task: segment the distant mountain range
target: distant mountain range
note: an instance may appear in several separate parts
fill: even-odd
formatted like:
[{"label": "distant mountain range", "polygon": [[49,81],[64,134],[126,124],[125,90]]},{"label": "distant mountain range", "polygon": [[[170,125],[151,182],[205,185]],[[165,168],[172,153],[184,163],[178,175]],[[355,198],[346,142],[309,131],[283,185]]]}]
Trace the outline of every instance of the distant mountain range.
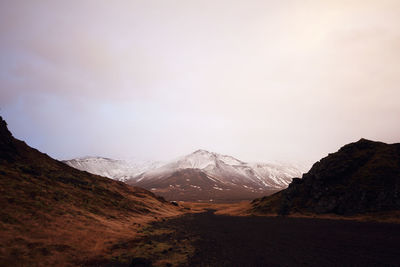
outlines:
[{"label": "distant mountain range", "polygon": [[78,169],[124,181],[129,184],[145,188],[165,197],[170,200],[205,201],[233,201],[243,199],[251,199],[278,191],[287,187],[293,177],[300,177],[304,169],[294,165],[271,163],[247,163],[233,157],[203,150],[198,150],[190,154],[167,163],[153,162],[138,163],[95,157],[89,157],[64,161],[67,164]]},{"label": "distant mountain range", "polygon": [[62,161],[70,166],[80,170],[110,178],[115,180],[124,181],[128,180],[149,170],[157,168],[165,164],[161,162],[141,161],[135,161],[117,160],[108,158],[100,157],[84,157],[75,159]]}]

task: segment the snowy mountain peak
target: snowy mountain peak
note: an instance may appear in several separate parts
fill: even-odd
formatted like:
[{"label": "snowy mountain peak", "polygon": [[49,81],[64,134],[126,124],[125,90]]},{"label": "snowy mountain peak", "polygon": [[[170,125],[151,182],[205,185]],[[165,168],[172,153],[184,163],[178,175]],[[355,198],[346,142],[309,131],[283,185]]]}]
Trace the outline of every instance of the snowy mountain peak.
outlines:
[{"label": "snowy mountain peak", "polygon": [[203,149],[199,149],[197,150],[192,153],[193,154],[214,154],[211,152]]},{"label": "snowy mountain peak", "polygon": [[233,157],[216,153],[201,149],[200,149],[188,155],[182,157],[166,165],[169,168],[173,167],[179,169],[185,169],[189,168],[200,169],[212,169],[217,167],[221,165],[240,165],[245,163]]},{"label": "snowy mountain peak", "polygon": [[265,163],[247,163],[230,156],[201,149],[172,161],[165,165],[155,169],[147,171],[127,181],[128,184],[143,187],[172,200],[188,200],[192,201],[214,199],[226,200],[239,199],[249,199],[261,196],[275,192],[288,186],[293,177],[301,177],[301,171],[291,166],[283,164]]},{"label": "snowy mountain peak", "polygon": [[181,157],[182,159],[185,158],[202,158],[207,159],[214,160],[216,156],[216,153],[211,152],[206,150],[200,149],[199,149],[188,155]]},{"label": "snowy mountain peak", "polygon": [[199,149],[187,155],[166,163],[154,162],[146,162],[115,160],[98,157],[87,157],[63,162],[75,168],[126,182],[132,185],[143,187],[170,199],[191,200],[219,199],[249,199],[265,195],[287,187],[293,177],[301,177],[302,173],[300,169],[290,164],[266,163],[248,163],[230,156],[208,151],[203,149]]},{"label": "snowy mountain peak", "polygon": [[177,160],[166,165],[169,167],[174,167],[178,169],[194,168],[195,169],[203,169],[211,166],[215,166],[216,158],[214,154],[205,150],[198,150],[188,155],[182,157]]}]

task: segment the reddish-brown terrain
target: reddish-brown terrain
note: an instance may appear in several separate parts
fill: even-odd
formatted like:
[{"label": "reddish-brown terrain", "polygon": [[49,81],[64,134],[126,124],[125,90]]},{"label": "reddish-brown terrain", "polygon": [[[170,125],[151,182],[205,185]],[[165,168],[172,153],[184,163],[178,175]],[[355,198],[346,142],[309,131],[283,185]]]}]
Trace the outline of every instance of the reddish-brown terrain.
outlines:
[{"label": "reddish-brown terrain", "polygon": [[79,171],[51,158],[28,146],[23,142],[15,139],[8,130],[5,121],[0,118],[0,266],[73,266],[98,262],[109,262],[124,253],[129,254],[135,252],[121,250],[115,251],[115,245],[137,238],[142,234],[137,232],[149,222],[165,217],[174,216],[182,213],[181,209],[148,191],[106,178]]}]

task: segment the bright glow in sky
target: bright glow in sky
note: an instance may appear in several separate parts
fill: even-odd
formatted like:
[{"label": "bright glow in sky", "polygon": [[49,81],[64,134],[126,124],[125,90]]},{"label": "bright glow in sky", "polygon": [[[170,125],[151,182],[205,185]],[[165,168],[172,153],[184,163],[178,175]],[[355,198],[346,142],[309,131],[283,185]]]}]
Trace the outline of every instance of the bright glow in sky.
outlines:
[{"label": "bright glow in sky", "polygon": [[0,111],[16,137],[56,158],[63,159],[88,155],[97,155],[115,158],[170,159],[201,148],[235,156],[243,160],[276,160],[313,162],[344,145],[362,137],[392,143],[400,140],[400,0],[309,0],[252,1],[247,0],[197,1],[98,1],[2,1],[0,7]]}]

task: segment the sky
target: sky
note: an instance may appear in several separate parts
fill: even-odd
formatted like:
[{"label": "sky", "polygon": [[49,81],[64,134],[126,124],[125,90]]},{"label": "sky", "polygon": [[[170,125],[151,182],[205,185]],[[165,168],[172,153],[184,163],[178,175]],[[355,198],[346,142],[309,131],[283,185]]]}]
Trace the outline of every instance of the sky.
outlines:
[{"label": "sky", "polygon": [[0,0],[0,114],[7,122],[14,136],[57,159],[67,159],[85,156],[102,156],[120,159],[128,158],[166,160],[190,153],[200,148],[234,156],[245,161],[283,161],[312,163],[350,142],[364,138],[391,143],[400,142],[400,1],[396,0],[278,0],[213,0],[193,1],[189,0],[101,1],[36,1]]}]

